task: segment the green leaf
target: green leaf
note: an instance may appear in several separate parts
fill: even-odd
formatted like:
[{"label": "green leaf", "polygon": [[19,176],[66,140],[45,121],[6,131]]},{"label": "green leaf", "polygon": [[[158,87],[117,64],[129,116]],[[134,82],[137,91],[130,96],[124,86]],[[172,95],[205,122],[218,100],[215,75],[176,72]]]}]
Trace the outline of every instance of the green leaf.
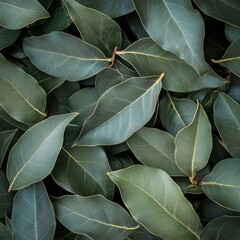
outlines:
[{"label": "green leaf", "polygon": [[76,140],[75,145],[89,145],[93,146],[98,145],[112,145],[122,143],[136,131],[145,125],[150,119],[154,112],[156,104],[161,88],[161,82],[163,75],[159,77],[152,76],[148,77],[132,78],[109,89],[101,96],[93,113],[85,122],[79,138]]},{"label": "green leaf", "polygon": [[238,240],[240,237],[240,232],[239,234],[240,228],[240,217],[239,217],[222,216],[216,219],[215,219],[209,223],[207,225],[204,229],[202,233],[201,239],[204,240],[209,240],[213,239],[224,240],[229,239],[234,240]]},{"label": "green leaf", "polygon": [[33,124],[42,120],[46,115],[44,112],[46,107],[46,94],[34,78],[26,73],[20,68],[16,66],[16,65],[5,60],[0,60],[0,87],[2,92],[0,96],[0,104],[8,114],[16,120],[23,123],[28,124]]},{"label": "green leaf", "polygon": [[138,228],[133,220],[126,210],[119,205],[106,199],[102,195],[97,195],[89,197],[84,197],[77,195],[70,195],[68,196],[64,196],[52,200],[54,205],[57,219],[66,227],[71,231],[79,234],[83,234],[93,239],[116,240],[123,240],[134,230]]},{"label": "green leaf", "polygon": [[109,179],[106,174],[107,172],[111,171],[108,161],[108,159],[103,148],[99,147],[64,147],[61,152],[57,160],[56,164],[52,173],[54,180],[63,188],[70,192],[78,194],[84,196],[88,196],[96,194],[101,194],[108,198],[112,198],[114,189],[114,187],[112,183]]},{"label": "green leaf", "polygon": [[228,208],[235,211],[240,211],[239,201],[240,193],[240,181],[239,177],[240,171],[240,158],[230,158],[221,161],[215,166],[210,174],[209,174],[202,180],[201,185],[204,192],[210,199],[224,207]]},{"label": "green leaf", "polygon": [[141,76],[158,75],[163,72],[165,73],[165,77],[163,81],[163,88],[170,91],[179,92],[186,92],[198,90],[204,88],[216,88],[225,84],[227,82],[222,79],[217,75],[210,70],[201,75],[195,69],[189,65],[184,61],[180,59],[174,54],[170,52],[165,51],[150,38],[145,38],[139,40],[135,42],[123,51],[118,51],[115,53],[131,64],[137,71]]},{"label": "green leaf", "polygon": [[127,143],[130,148],[139,161],[148,166],[158,168],[163,170],[172,176],[180,176],[184,175],[179,169],[176,164],[174,158],[174,151],[175,147],[174,142],[174,137],[169,134],[169,133],[159,130],[155,128],[142,128],[134,133],[127,141]]},{"label": "green leaf", "polygon": [[1,27],[0,28],[0,40],[1,38],[0,46],[0,50],[7,47],[15,42],[20,34],[21,31],[19,30],[12,30]]},{"label": "green leaf", "polygon": [[165,239],[200,239],[200,235],[202,227],[199,218],[190,203],[182,194],[180,189],[169,176],[169,175],[162,170],[140,165],[136,165],[128,168],[109,173],[110,178],[116,183],[120,190],[123,201],[135,219],[139,222],[148,230],[152,233]]},{"label": "green leaf", "polygon": [[31,24],[36,21],[40,19],[48,18],[49,14],[37,0],[23,0],[19,1],[11,0],[0,0],[0,26],[11,29],[19,29]]},{"label": "green leaf", "polygon": [[0,223],[0,238],[4,240],[12,240],[12,236],[11,233],[4,224]]},{"label": "green leaf", "polygon": [[88,8],[78,3],[74,0],[64,0],[65,4],[66,4],[69,15],[75,24],[79,31],[83,40],[97,47],[102,50],[105,55],[111,57],[114,49],[116,47],[120,50],[122,43],[122,36],[121,29],[116,22],[109,17],[102,13],[91,8]]},{"label": "green leaf", "polygon": [[207,0],[194,0],[195,3],[200,9],[202,11],[207,15],[208,15],[229,24],[240,27],[240,20],[238,16],[239,16],[240,12],[240,3],[239,1],[229,0],[220,0],[222,1],[214,0],[209,1]]},{"label": "green leaf", "polygon": [[225,35],[228,41],[232,43],[233,42],[240,36],[240,27],[236,27],[229,24],[225,24],[225,30],[224,28],[225,34]]},{"label": "green leaf", "polygon": [[211,60],[215,63],[218,63],[224,67],[228,68],[231,71],[235,74],[240,77],[240,46],[239,48],[240,42],[240,35],[229,47],[223,56],[222,59],[218,60]]},{"label": "green leaf", "polygon": [[160,102],[159,111],[159,115],[162,123],[168,132],[175,136],[180,130],[188,125],[192,122],[197,106],[195,102],[189,99],[181,98],[176,98],[172,97],[168,92],[161,100]]},{"label": "green leaf", "polygon": [[132,77],[137,77],[140,75],[135,71],[134,71],[122,63],[118,60],[116,60],[114,66],[115,66],[117,71],[121,73],[120,74],[123,76],[124,80],[126,80]]},{"label": "green leaf", "polygon": [[1,166],[5,156],[10,143],[12,139],[17,131],[17,129],[12,130],[4,131],[0,132],[0,168]]},{"label": "green leaf", "polygon": [[7,176],[10,183],[9,190],[17,190],[25,187],[31,184],[42,180],[51,173],[58,155],[62,146],[63,140],[64,131],[67,125],[77,114],[75,113],[68,114],[50,117],[43,121],[35,125],[25,132],[11,150],[9,154],[7,169]]},{"label": "green leaf", "polygon": [[92,76],[96,74],[108,66],[111,59],[106,58],[102,52],[97,48],[73,36],[63,32],[52,32],[39,37],[25,38],[23,42],[23,47],[25,52],[29,57],[33,64],[42,71],[56,77],[63,78],[73,81],[82,80]]},{"label": "green leaf", "polygon": [[[143,25],[150,36],[157,43],[165,50],[172,52],[178,55],[179,57],[187,62],[201,74],[203,74],[208,68],[204,58],[203,48],[204,34],[205,33],[203,20],[199,12],[192,7],[190,0],[180,0],[182,1],[167,0],[157,1],[133,0],[134,5]],[[162,29],[158,29],[160,25]]]},{"label": "green leaf", "polygon": [[47,239],[52,239],[55,231],[56,226],[56,222],[54,210],[52,203],[51,203],[44,185],[41,181],[18,191],[14,198],[12,214],[12,233],[13,239],[23,240],[28,239],[34,240]]},{"label": "green leaf", "polygon": [[174,154],[176,163],[179,168],[188,176],[191,177],[191,180],[194,181],[196,174],[196,172],[204,168],[208,162],[212,148],[212,140],[211,125],[205,112],[202,106],[198,102],[198,106],[193,120],[189,125],[185,127],[177,133],[175,140],[175,150]]},{"label": "green leaf", "polygon": [[230,154],[234,157],[240,157],[240,151],[239,147],[240,141],[240,108],[239,104],[234,101],[231,97],[226,94],[222,92],[220,93],[219,93],[214,105],[214,122],[217,129],[221,137],[223,142],[222,143],[223,145]]}]

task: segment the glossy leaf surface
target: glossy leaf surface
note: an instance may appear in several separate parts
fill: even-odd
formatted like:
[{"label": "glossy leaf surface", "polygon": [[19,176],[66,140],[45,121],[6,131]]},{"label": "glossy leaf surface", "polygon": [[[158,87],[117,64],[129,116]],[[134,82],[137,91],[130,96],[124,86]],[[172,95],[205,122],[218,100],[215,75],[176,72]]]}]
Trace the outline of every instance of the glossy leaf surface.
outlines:
[{"label": "glossy leaf surface", "polygon": [[8,161],[7,172],[7,176],[10,183],[9,190],[14,190],[23,188],[33,183],[43,180],[46,176],[50,174],[52,170],[63,143],[63,137],[64,131],[67,125],[77,114],[75,113],[68,114],[55,116],[49,118],[35,125],[23,134],[22,136],[14,146],[10,152]]},{"label": "glossy leaf surface", "polygon": [[[166,172],[162,170],[139,165],[135,165],[135,166],[109,173],[110,178],[116,183],[120,190],[124,202],[136,220],[152,233],[165,239],[179,238],[184,239],[200,239],[200,235],[202,227],[199,219],[188,200],[184,197],[179,188],[173,181]],[[142,211],[138,211],[141,206]],[[148,182],[144,180],[148,178]]]}]

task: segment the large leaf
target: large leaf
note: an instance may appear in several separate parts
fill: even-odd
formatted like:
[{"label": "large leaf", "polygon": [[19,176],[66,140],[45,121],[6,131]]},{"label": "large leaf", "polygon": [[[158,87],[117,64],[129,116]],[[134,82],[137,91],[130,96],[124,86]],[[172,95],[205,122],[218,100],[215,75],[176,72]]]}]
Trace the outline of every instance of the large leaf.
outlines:
[{"label": "large leaf", "polygon": [[7,169],[7,176],[10,183],[9,190],[15,190],[23,188],[33,183],[43,180],[52,170],[63,143],[63,137],[65,128],[70,121],[78,114],[75,113],[53,116],[35,125],[25,132],[11,150],[9,154]]},{"label": "large leaf", "polygon": [[222,92],[223,93],[219,93],[214,105],[214,122],[222,139],[224,147],[225,147],[230,154],[234,157],[240,157],[240,151],[239,147],[240,141],[240,107],[238,103],[234,101],[231,97],[226,94]]},{"label": "large leaf", "polygon": [[33,124],[43,119],[47,115],[44,113],[46,106],[46,94],[33,77],[24,72],[21,68],[16,66],[16,65],[5,60],[0,60],[0,87],[2,92],[0,95],[0,104],[8,114],[16,120],[23,123],[28,124]]},{"label": "large leaf", "polygon": [[44,185],[41,181],[18,191],[14,198],[13,204],[12,217],[12,233],[13,239],[22,240],[29,239],[33,240],[52,239],[55,231],[56,223],[54,209],[51,203]]},{"label": "large leaf", "polygon": [[201,74],[203,74],[208,68],[207,64],[205,63],[203,50],[204,30],[204,22],[199,12],[192,7],[190,0],[183,0],[179,1],[171,0],[151,0],[147,1],[143,0],[133,0],[135,7],[144,26],[150,37],[154,40],[164,49],[176,54],[187,62]]},{"label": "large leaf", "polygon": [[109,173],[110,178],[117,184],[120,189],[123,200],[125,204],[135,219],[139,222],[152,233],[165,239],[200,239],[200,235],[202,227],[199,218],[193,209],[192,205],[188,201],[183,195],[180,189],[174,181],[170,178],[168,174],[162,170],[140,165],[136,165],[128,168]]},{"label": "large leaf", "polygon": [[171,91],[180,92],[186,92],[198,90],[204,88],[216,88],[225,84],[226,82],[210,70],[201,75],[192,67],[184,61],[180,59],[174,54],[170,52],[165,51],[150,38],[145,38],[139,40],[135,42],[123,51],[117,51],[117,55],[130,63],[137,71],[141,76],[158,75],[163,72],[165,73],[165,77],[163,83],[163,88]]},{"label": "large leaf", "polygon": [[240,210],[239,202],[240,194],[240,180],[239,176],[240,172],[240,158],[230,158],[221,161],[215,166],[210,174],[209,174],[202,180],[201,185],[204,192],[207,196],[215,202],[225,207],[239,212]]},{"label": "large leaf", "polygon": [[223,56],[221,60],[213,60],[213,62],[218,63],[223,66],[227,68],[235,74],[240,77],[240,46],[239,48],[240,42],[240,37],[238,37],[229,47]]},{"label": "large leaf", "polygon": [[238,16],[239,16],[240,12],[240,3],[239,1],[231,0],[220,0],[222,1],[216,0],[194,0],[194,1],[200,9],[202,11],[207,15],[208,15],[217,19],[223,21],[232,25],[240,27],[240,20]]},{"label": "large leaf", "polygon": [[155,128],[142,128],[134,133],[127,141],[128,145],[134,154],[138,159],[140,161],[146,165],[152,167],[159,168],[165,171],[170,175],[175,176],[180,176],[184,175],[179,169],[176,164],[174,158],[174,137],[169,134],[169,133],[159,130]]},{"label": "large leaf", "polygon": [[56,164],[52,173],[54,180],[61,186],[68,191],[84,196],[88,196],[96,194],[101,194],[106,197],[111,198],[113,194],[114,188],[113,184],[109,179],[106,174],[107,172],[111,171],[108,161],[108,159],[103,148],[99,147],[79,147],[77,146],[72,148],[70,147],[64,147],[61,152],[57,160]]},{"label": "large leaf", "polygon": [[67,79],[71,81],[75,81],[85,79],[92,76],[96,74],[100,71],[108,66],[111,59],[106,58],[102,52],[97,48],[73,36],[66,33],[60,32],[52,32],[39,37],[24,38],[23,45],[24,50],[29,57],[33,64],[42,71],[47,73],[56,77],[63,78]]},{"label": "large leaf", "polygon": [[229,239],[234,240],[238,240],[240,237],[240,217],[221,216],[221,217],[215,219],[209,223],[207,225],[204,229],[202,233],[201,238],[203,240],[213,240],[211,239],[224,240]]},{"label": "large leaf", "polygon": [[195,102],[189,99],[181,98],[176,98],[172,97],[168,92],[161,100],[160,102],[159,109],[159,115],[162,123],[168,132],[175,136],[180,130],[188,125],[192,122],[197,106]]},{"label": "large leaf", "polygon": [[0,28],[0,40],[1,38],[0,46],[0,50],[14,43],[18,37],[21,31],[19,30],[12,30],[1,27]]},{"label": "large leaf", "polygon": [[100,98],[94,112],[85,122],[79,138],[75,143],[77,145],[109,145],[122,143],[124,141],[140,128],[144,126],[150,119],[154,112],[156,104],[161,88],[161,82],[163,75],[159,77],[155,76],[134,78],[125,81],[107,90]]},{"label": "large leaf", "polygon": [[75,24],[79,31],[83,40],[97,47],[103,51],[105,55],[111,57],[115,47],[120,48],[122,44],[122,31],[116,22],[109,17],[102,13],[91,8],[88,8],[78,3],[74,0],[64,0],[66,4],[69,15]]},{"label": "large leaf", "polygon": [[199,103],[193,120],[188,126],[187,126],[178,132],[175,139],[175,150],[174,154],[176,163],[181,170],[188,176],[191,177],[192,181],[195,180],[196,172],[204,168],[208,162],[212,148],[212,140],[211,125],[205,112],[202,106]]},{"label": "large leaf", "polygon": [[138,228],[138,227],[133,220],[126,210],[117,204],[106,199],[102,195],[97,195],[89,197],[84,197],[77,195],[63,196],[52,200],[55,208],[56,214],[57,219],[66,227],[71,231],[75,233],[83,234],[89,237],[94,240],[123,240],[134,230]]},{"label": "large leaf", "polygon": [[23,0],[19,1],[13,0],[0,0],[0,26],[11,29],[19,29],[24,27],[40,19],[47,18],[49,17],[49,14],[37,0]]}]

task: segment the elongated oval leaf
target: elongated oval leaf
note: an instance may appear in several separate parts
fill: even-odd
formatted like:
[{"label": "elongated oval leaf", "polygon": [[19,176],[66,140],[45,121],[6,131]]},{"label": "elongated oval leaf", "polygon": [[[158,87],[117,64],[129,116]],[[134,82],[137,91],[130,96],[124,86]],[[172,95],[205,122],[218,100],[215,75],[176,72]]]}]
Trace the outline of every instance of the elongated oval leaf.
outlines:
[{"label": "elongated oval leaf", "polygon": [[128,137],[127,143],[130,148],[139,161],[143,163],[148,166],[157,168],[161,169],[165,171],[170,175],[175,176],[180,176],[184,175],[177,166],[174,159],[174,137],[169,134],[169,133],[159,130],[155,128],[142,128],[136,132],[129,138]]},{"label": "elongated oval leaf", "polygon": [[220,161],[213,169],[212,172],[205,177],[202,181],[201,185],[204,192],[210,199],[224,207],[228,208],[235,211],[240,211],[239,201],[240,195],[240,180],[239,176],[240,172],[240,158],[231,158]]},{"label": "elongated oval leaf", "polygon": [[97,48],[71,35],[61,32],[52,32],[39,37],[32,37],[24,39],[23,43],[23,47],[25,52],[30,58],[33,64],[42,71],[47,73],[56,77],[63,78],[67,79],[71,81],[75,81],[85,79],[92,76],[96,74],[100,71],[108,66],[111,59],[107,59],[103,53]]},{"label": "elongated oval leaf", "polygon": [[106,15],[94,9],[86,7],[78,3],[74,0],[63,0],[66,4],[69,15],[75,24],[79,31],[83,40],[97,47],[103,51],[105,55],[111,57],[114,49],[116,47],[120,49],[122,42],[122,31],[116,22]]},{"label": "elongated oval leaf", "polygon": [[79,138],[75,143],[77,145],[109,145],[122,143],[124,141],[140,128],[144,126],[150,119],[154,112],[156,104],[161,88],[161,82],[163,75],[159,77],[152,76],[148,77],[132,78],[109,89],[100,97],[94,112],[85,122]]},{"label": "elongated oval leaf", "polygon": [[52,239],[55,231],[56,225],[56,221],[55,216],[54,209],[51,203],[44,185],[41,181],[18,191],[14,198],[13,208],[12,213],[12,233],[13,239],[22,240],[29,239],[33,240]]},{"label": "elongated oval leaf", "polygon": [[33,124],[40,121],[46,116],[44,112],[46,107],[46,94],[34,78],[26,73],[20,68],[16,66],[16,65],[5,60],[0,60],[0,87],[2,92],[0,95],[0,104],[8,114],[16,120],[23,123],[28,124]]},{"label": "elongated oval leaf", "polygon": [[160,102],[159,109],[159,114],[161,121],[163,125],[171,134],[175,136],[180,130],[188,125],[192,122],[197,106],[195,102],[189,99],[180,98],[180,99],[172,97],[168,92],[161,100]]},{"label": "elongated oval leaf", "polygon": [[19,30],[12,30],[0,27],[0,40],[1,38],[0,46],[0,50],[14,43],[17,39],[20,34],[21,31]]},{"label": "elongated oval leaf", "polygon": [[219,93],[214,105],[214,122],[222,139],[224,147],[225,147],[230,154],[234,157],[240,157],[240,151],[239,147],[240,141],[240,107],[238,103],[234,101],[231,97],[224,93]]},{"label": "elongated oval leaf", "polygon": [[125,240],[128,235],[134,230],[138,228],[138,227],[133,220],[126,210],[119,205],[106,199],[102,195],[97,195],[89,197],[84,197],[77,195],[63,196],[52,200],[55,208],[56,214],[57,219],[66,227],[71,231],[75,233],[83,234],[89,237],[94,240]]},{"label": "elongated oval leaf", "polygon": [[108,159],[103,148],[99,147],[79,147],[77,146],[72,148],[70,147],[64,147],[61,152],[57,160],[56,164],[52,173],[54,180],[61,186],[68,191],[84,196],[88,196],[96,194],[101,194],[108,198],[112,198],[114,189],[114,187],[112,183],[107,176],[106,173],[111,170],[108,161]]},{"label": "elongated oval leaf", "polygon": [[202,11],[207,15],[208,15],[217,19],[233,25],[236,26],[240,27],[240,20],[238,16],[239,16],[240,12],[240,3],[239,1],[231,0],[220,0],[222,1],[216,0],[193,0],[200,9]]},{"label": "elongated oval leaf", "polygon": [[175,150],[174,154],[176,163],[181,170],[193,180],[196,176],[196,172],[204,168],[208,162],[212,148],[212,140],[211,125],[205,112],[202,106],[199,103],[192,123],[187,126],[178,132],[175,139]]},{"label": "elongated oval leaf", "polygon": [[123,51],[117,51],[117,55],[130,63],[137,71],[141,76],[158,75],[162,72],[166,74],[163,83],[163,87],[167,90],[178,92],[186,92],[198,90],[204,88],[216,88],[225,84],[226,82],[210,70],[201,75],[192,67],[184,61],[180,59],[174,54],[170,52],[165,51],[150,38],[145,38],[139,40],[135,42]]},{"label": "elongated oval leaf", "polygon": [[[200,235],[202,227],[199,218],[188,201],[183,195],[180,189],[174,181],[170,178],[168,174],[162,170],[140,165],[136,165],[128,168],[109,173],[110,178],[115,182],[121,191],[121,195],[125,204],[135,219],[139,222],[152,233],[165,239],[200,239]],[[140,207],[142,211],[138,211]]]},{"label": "elongated oval leaf", "polygon": [[[204,33],[204,22],[199,12],[192,7],[190,0],[183,0],[179,1],[171,0],[151,0],[147,1],[143,0],[133,0],[137,12],[146,30],[152,39],[153,39],[164,49],[176,54],[187,62],[201,74],[205,72],[208,67],[204,59],[203,47]],[[160,25],[162,29],[158,29]]]},{"label": "elongated oval leaf", "polygon": [[36,0],[23,0],[19,1],[11,0],[0,0],[0,26],[11,29],[19,29],[24,27],[40,19],[48,18],[49,14],[40,3]]},{"label": "elongated oval leaf", "polygon": [[78,114],[75,113],[66,114],[50,117],[43,121],[35,125],[25,132],[19,140],[10,151],[8,160],[7,171],[7,176],[10,183],[9,190],[15,190],[23,188],[33,183],[43,180],[46,176],[50,174],[53,168],[58,155],[62,146],[63,140],[63,136],[65,128],[70,121]]}]

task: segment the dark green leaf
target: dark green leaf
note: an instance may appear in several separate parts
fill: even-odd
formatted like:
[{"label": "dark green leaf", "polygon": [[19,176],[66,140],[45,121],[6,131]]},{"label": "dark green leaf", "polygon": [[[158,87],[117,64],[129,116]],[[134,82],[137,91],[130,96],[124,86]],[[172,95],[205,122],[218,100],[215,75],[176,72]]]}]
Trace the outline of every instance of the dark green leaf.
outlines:
[{"label": "dark green leaf", "polygon": [[21,31],[19,30],[12,30],[1,27],[0,28],[0,40],[1,38],[0,46],[0,50],[6,47],[7,47],[12,44],[16,41]]},{"label": "dark green leaf", "polygon": [[4,224],[0,223],[0,238],[3,240],[12,240],[12,236],[11,233]]},{"label": "dark green leaf", "polygon": [[240,36],[240,27],[237,27],[227,24],[225,26],[225,33],[226,37],[228,40],[228,41],[232,43],[233,42]]}]

